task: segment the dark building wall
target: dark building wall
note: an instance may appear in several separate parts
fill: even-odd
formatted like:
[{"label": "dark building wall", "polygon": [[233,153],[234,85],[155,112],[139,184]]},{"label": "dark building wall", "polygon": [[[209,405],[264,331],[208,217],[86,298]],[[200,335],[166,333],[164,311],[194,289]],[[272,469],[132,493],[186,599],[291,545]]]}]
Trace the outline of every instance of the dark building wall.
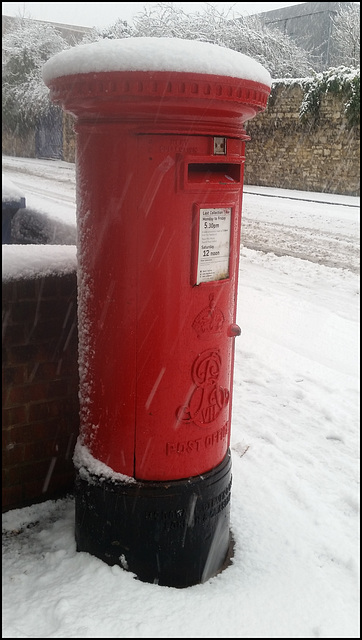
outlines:
[{"label": "dark building wall", "polygon": [[78,351],[76,273],[66,275],[50,276],[34,279],[11,280],[3,283],[3,361],[2,366],[3,388],[2,464],[3,472],[3,511],[21,507],[58,496],[72,490],[74,478],[72,456],[79,429],[78,376]]},{"label": "dark building wall", "polygon": [[316,71],[322,71],[330,67],[335,65],[335,56],[336,52],[333,43],[333,26],[332,17],[336,15],[341,5],[344,6],[354,4],[349,2],[309,2],[266,12],[260,14],[260,18],[270,27],[274,27],[294,40],[297,45],[309,52],[312,53]]},{"label": "dark building wall", "polygon": [[[57,23],[46,21],[35,20],[25,17],[24,20],[30,20],[37,23],[51,26],[58,31],[68,44],[72,46],[81,42],[85,35],[91,31],[91,29],[87,27]],[[19,18],[20,17],[2,15],[2,36],[8,31],[14,28],[14,25]]]}]

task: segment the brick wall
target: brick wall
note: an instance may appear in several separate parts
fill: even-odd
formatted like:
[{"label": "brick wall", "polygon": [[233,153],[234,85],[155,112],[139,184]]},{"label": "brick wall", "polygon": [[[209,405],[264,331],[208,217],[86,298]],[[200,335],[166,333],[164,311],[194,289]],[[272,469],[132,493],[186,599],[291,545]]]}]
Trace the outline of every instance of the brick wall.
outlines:
[{"label": "brick wall", "polygon": [[22,136],[18,136],[11,132],[7,131],[3,125],[2,127],[2,154],[17,157],[25,157],[34,158],[36,157],[35,138],[35,131],[33,130]]},{"label": "brick wall", "polygon": [[246,129],[252,140],[247,143],[245,169],[245,184],[358,196],[360,192],[360,126],[349,129],[344,111],[344,103],[340,96],[331,93],[322,95],[319,120],[315,123],[311,120],[301,124],[299,112],[303,97],[303,92],[299,85],[286,86],[280,85],[274,87],[265,112],[246,123]]},{"label": "brick wall", "polygon": [[74,474],[72,456],[79,428],[78,379],[78,351],[76,273],[66,275],[48,276],[35,279],[3,282],[3,446],[3,510],[17,508],[62,495],[73,488]]}]

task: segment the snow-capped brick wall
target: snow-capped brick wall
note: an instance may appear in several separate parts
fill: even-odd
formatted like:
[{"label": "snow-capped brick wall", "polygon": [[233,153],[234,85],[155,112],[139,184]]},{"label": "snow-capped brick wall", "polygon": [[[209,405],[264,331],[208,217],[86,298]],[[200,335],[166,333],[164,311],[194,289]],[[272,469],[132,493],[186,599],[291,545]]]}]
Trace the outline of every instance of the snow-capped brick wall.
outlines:
[{"label": "snow-capped brick wall", "polygon": [[[303,90],[297,85],[291,86],[282,84],[273,90],[273,98],[269,99],[266,111],[246,123],[246,129],[252,140],[246,144],[245,184],[358,196],[360,192],[360,127],[349,129],[342,100],[337,94],[322,95],[320,118],[313,124],[311,120],[301,123],[299,112],[303,98]],[[64,114],[63,135],[63,149],[64,159],[69,162],[75,162],[75,140],[73,127],[74,119],[70,114]]]},{"label": "snow-capped brick wall", "polygon": [[308,117],[303,123],[299,116],[304,94],[302,88],[296,84],[291,86],[281,84],[274,88],[265,111],[246,123],[246,129],[252,140],[247,143],[244,182],[248,185],[271,186],[271,187],[359,196],[360,192],[360,126],[349,128],[343,100],[339,95],[331,93],[322,95],[319,116],[315,121]]},{"label": "snow-capped brick wall", "polygon": [[74,478],[72,456],[79,428],[78,375],[77,288],[75,272],[33,277],[11,278],[2,282],[3,326],[3,448],[2,452],[3,474],[3,511],[56,497],[72,490]]}]

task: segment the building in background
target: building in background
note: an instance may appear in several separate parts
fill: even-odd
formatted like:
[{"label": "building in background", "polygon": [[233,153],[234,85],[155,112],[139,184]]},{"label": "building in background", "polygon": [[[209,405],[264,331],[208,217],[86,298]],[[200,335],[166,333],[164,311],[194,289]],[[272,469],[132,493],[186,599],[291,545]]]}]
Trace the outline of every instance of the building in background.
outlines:
[{"label": "building in background", "polygon": [[[57,30],[67,43],[72,46],[80,43],[84,36],[92,30],[88,27],[78,26],[46,21],[34,20],[30,18],[20,18],[23,20],[30,20],[34,22],[50,26]],[[2,35],[14,28],[14,26],[19,17],[2,15]]]},{"label": "building in background", "polygon": [[341,8],[350,5],[357,4],[352,2],[308,2],[262,13],[258,15],[268,27],[276,28],[291,38],[299,47],[304,49],[312,55],[315,69],[318,73],[331,67],[339,65],[337,51],[333,36],[333,19]]}]

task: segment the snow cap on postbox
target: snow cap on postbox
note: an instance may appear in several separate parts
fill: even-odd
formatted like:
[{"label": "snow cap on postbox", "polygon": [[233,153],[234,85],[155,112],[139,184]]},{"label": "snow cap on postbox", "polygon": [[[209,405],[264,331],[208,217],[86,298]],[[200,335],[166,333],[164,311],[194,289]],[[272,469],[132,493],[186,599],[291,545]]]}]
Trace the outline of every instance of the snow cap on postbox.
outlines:
[{"label": "snow cap on postbox", "polygon": [[[131,37],[122,39],[104,40],[76,46],[59,53],[48,60],[43,67],[43,80],[50,89],[50,99],[74,114],[81,113],[86,103],[87,93],[90,100],[95,97],[110,101],[116,96],[123,97],[139,95],[166,100],[177,96],[178,100],[197,98],[197,100],[245,104],[253,107],[252,113],[244,113],[243,120],[247,120],[258,112],[265,109],[272,82],[270,74],[260,63],[245,54],[214,44],[177,38],[157,37]],[[120,88],[120,83],[133,75],[138,80],[143,77],[153,78],[153,86],[143,86],[141,91],[130,86]],[[180,88],[180,80],[186,80],[186,88]],[[78,104],[81,97],[82,109]]]}]

